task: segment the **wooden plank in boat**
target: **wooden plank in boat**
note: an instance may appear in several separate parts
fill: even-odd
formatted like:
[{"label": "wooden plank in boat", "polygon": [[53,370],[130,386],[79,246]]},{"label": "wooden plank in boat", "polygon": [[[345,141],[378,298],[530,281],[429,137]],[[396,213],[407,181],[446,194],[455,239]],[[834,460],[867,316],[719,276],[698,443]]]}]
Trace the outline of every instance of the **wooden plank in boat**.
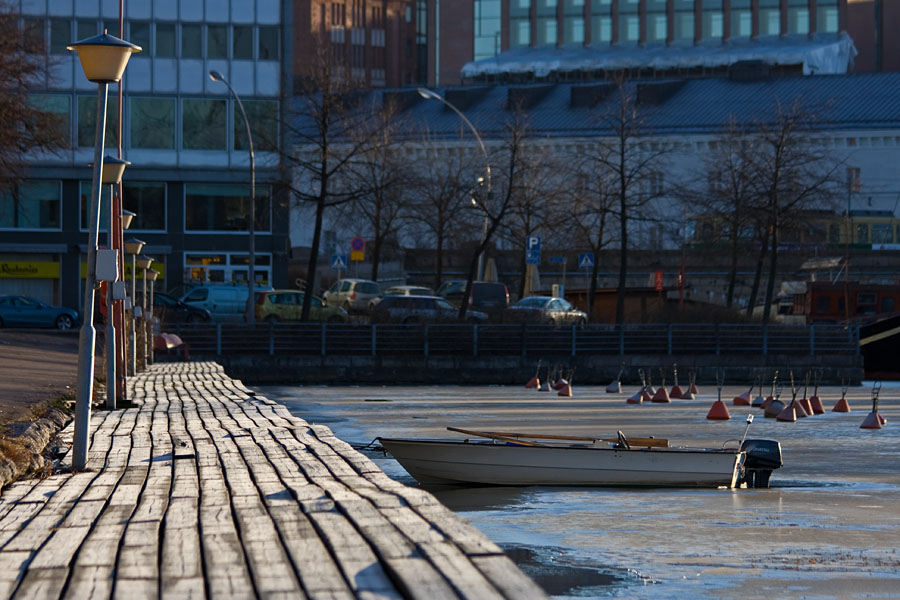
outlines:
[{"label": "wooden plank in boat", "polygon": [[[520,438],[538,439],[568,441],[606,442],[617,443],[619,438],[587,437],[511,432],[492,432],[467,430],[448,426],[446,430],[470,435],[520,443],[524,445],[538,445],[524,443]],[[635,437],[627,436],[627,440],[631,446],[650,447],[668,447],[668,440],[663,438],[643,437]]]}]

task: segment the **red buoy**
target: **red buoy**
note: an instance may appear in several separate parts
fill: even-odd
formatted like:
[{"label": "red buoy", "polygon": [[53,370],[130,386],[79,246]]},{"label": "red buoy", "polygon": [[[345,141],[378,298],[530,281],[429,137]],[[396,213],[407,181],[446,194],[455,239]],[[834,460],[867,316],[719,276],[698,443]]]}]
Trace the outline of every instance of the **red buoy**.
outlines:
[{"label": "red buoy", "polygon": [[713,404],[708,413],[706,418],[710,420],[729,420],[731,417],[726,405],[722,400],[716,400]]},{"label": "red buoy", "polygon": [[874,411],[869,413],[863,422],[860,426],[861,429],[882,429],[882,420],[877,412]]},{"label": "red buoy", "polygon": [[793,422],[797,420],[797,414],[796,405],[793,401],[789,406],[785,407],[777,416],[775,420],[785,422]]}]

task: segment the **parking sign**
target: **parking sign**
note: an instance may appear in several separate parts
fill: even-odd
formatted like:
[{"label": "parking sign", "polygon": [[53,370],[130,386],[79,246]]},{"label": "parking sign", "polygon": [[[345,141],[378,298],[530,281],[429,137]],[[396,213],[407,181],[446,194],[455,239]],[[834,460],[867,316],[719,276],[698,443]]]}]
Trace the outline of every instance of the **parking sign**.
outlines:
[{"label": "parking sign", "polygon": [[526,264],[541,264],[541,236],[526,236]]}]

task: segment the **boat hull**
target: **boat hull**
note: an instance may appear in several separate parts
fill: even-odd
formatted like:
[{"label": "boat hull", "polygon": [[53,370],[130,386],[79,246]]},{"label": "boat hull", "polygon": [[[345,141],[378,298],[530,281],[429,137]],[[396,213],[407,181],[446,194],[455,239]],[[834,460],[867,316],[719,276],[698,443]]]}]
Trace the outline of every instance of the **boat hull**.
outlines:
[{"label": "boat hull", "polygon": [[459,441],[438,441],[380,438],[381,443],[402,466],[420,483],[430,485],[459,485],[463,484],[506,485],[624,486],[673,487],[735,487],[739,481],[745,454],[735,450],[691,449],[678,448],[622,449],[599,447],[537,446]]}]

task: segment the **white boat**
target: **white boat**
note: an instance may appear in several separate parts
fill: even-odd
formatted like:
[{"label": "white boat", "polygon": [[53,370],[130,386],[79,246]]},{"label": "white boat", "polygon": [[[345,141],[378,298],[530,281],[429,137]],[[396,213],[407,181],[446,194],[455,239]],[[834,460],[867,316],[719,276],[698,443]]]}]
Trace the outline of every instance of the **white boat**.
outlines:
[{"label": "white boat", "polygon": [[[743,483],[766,488],[771,470],[781,466],[780,445],[772,440],[747,440],[738,448],[689,448],[669,447],[666,440],[651,438],[626,438],[620,433],[617,439],[587,438],[512,433],[478,432],[447,428],[486,440],[423,440],[379,438],[382,445],[416,480],[425,485],[564,485],[569,486],[736,487]],[[761,464],[748,459],[748,444],[763,445]],[[777,466],[773,457],[777,446]]]}]

